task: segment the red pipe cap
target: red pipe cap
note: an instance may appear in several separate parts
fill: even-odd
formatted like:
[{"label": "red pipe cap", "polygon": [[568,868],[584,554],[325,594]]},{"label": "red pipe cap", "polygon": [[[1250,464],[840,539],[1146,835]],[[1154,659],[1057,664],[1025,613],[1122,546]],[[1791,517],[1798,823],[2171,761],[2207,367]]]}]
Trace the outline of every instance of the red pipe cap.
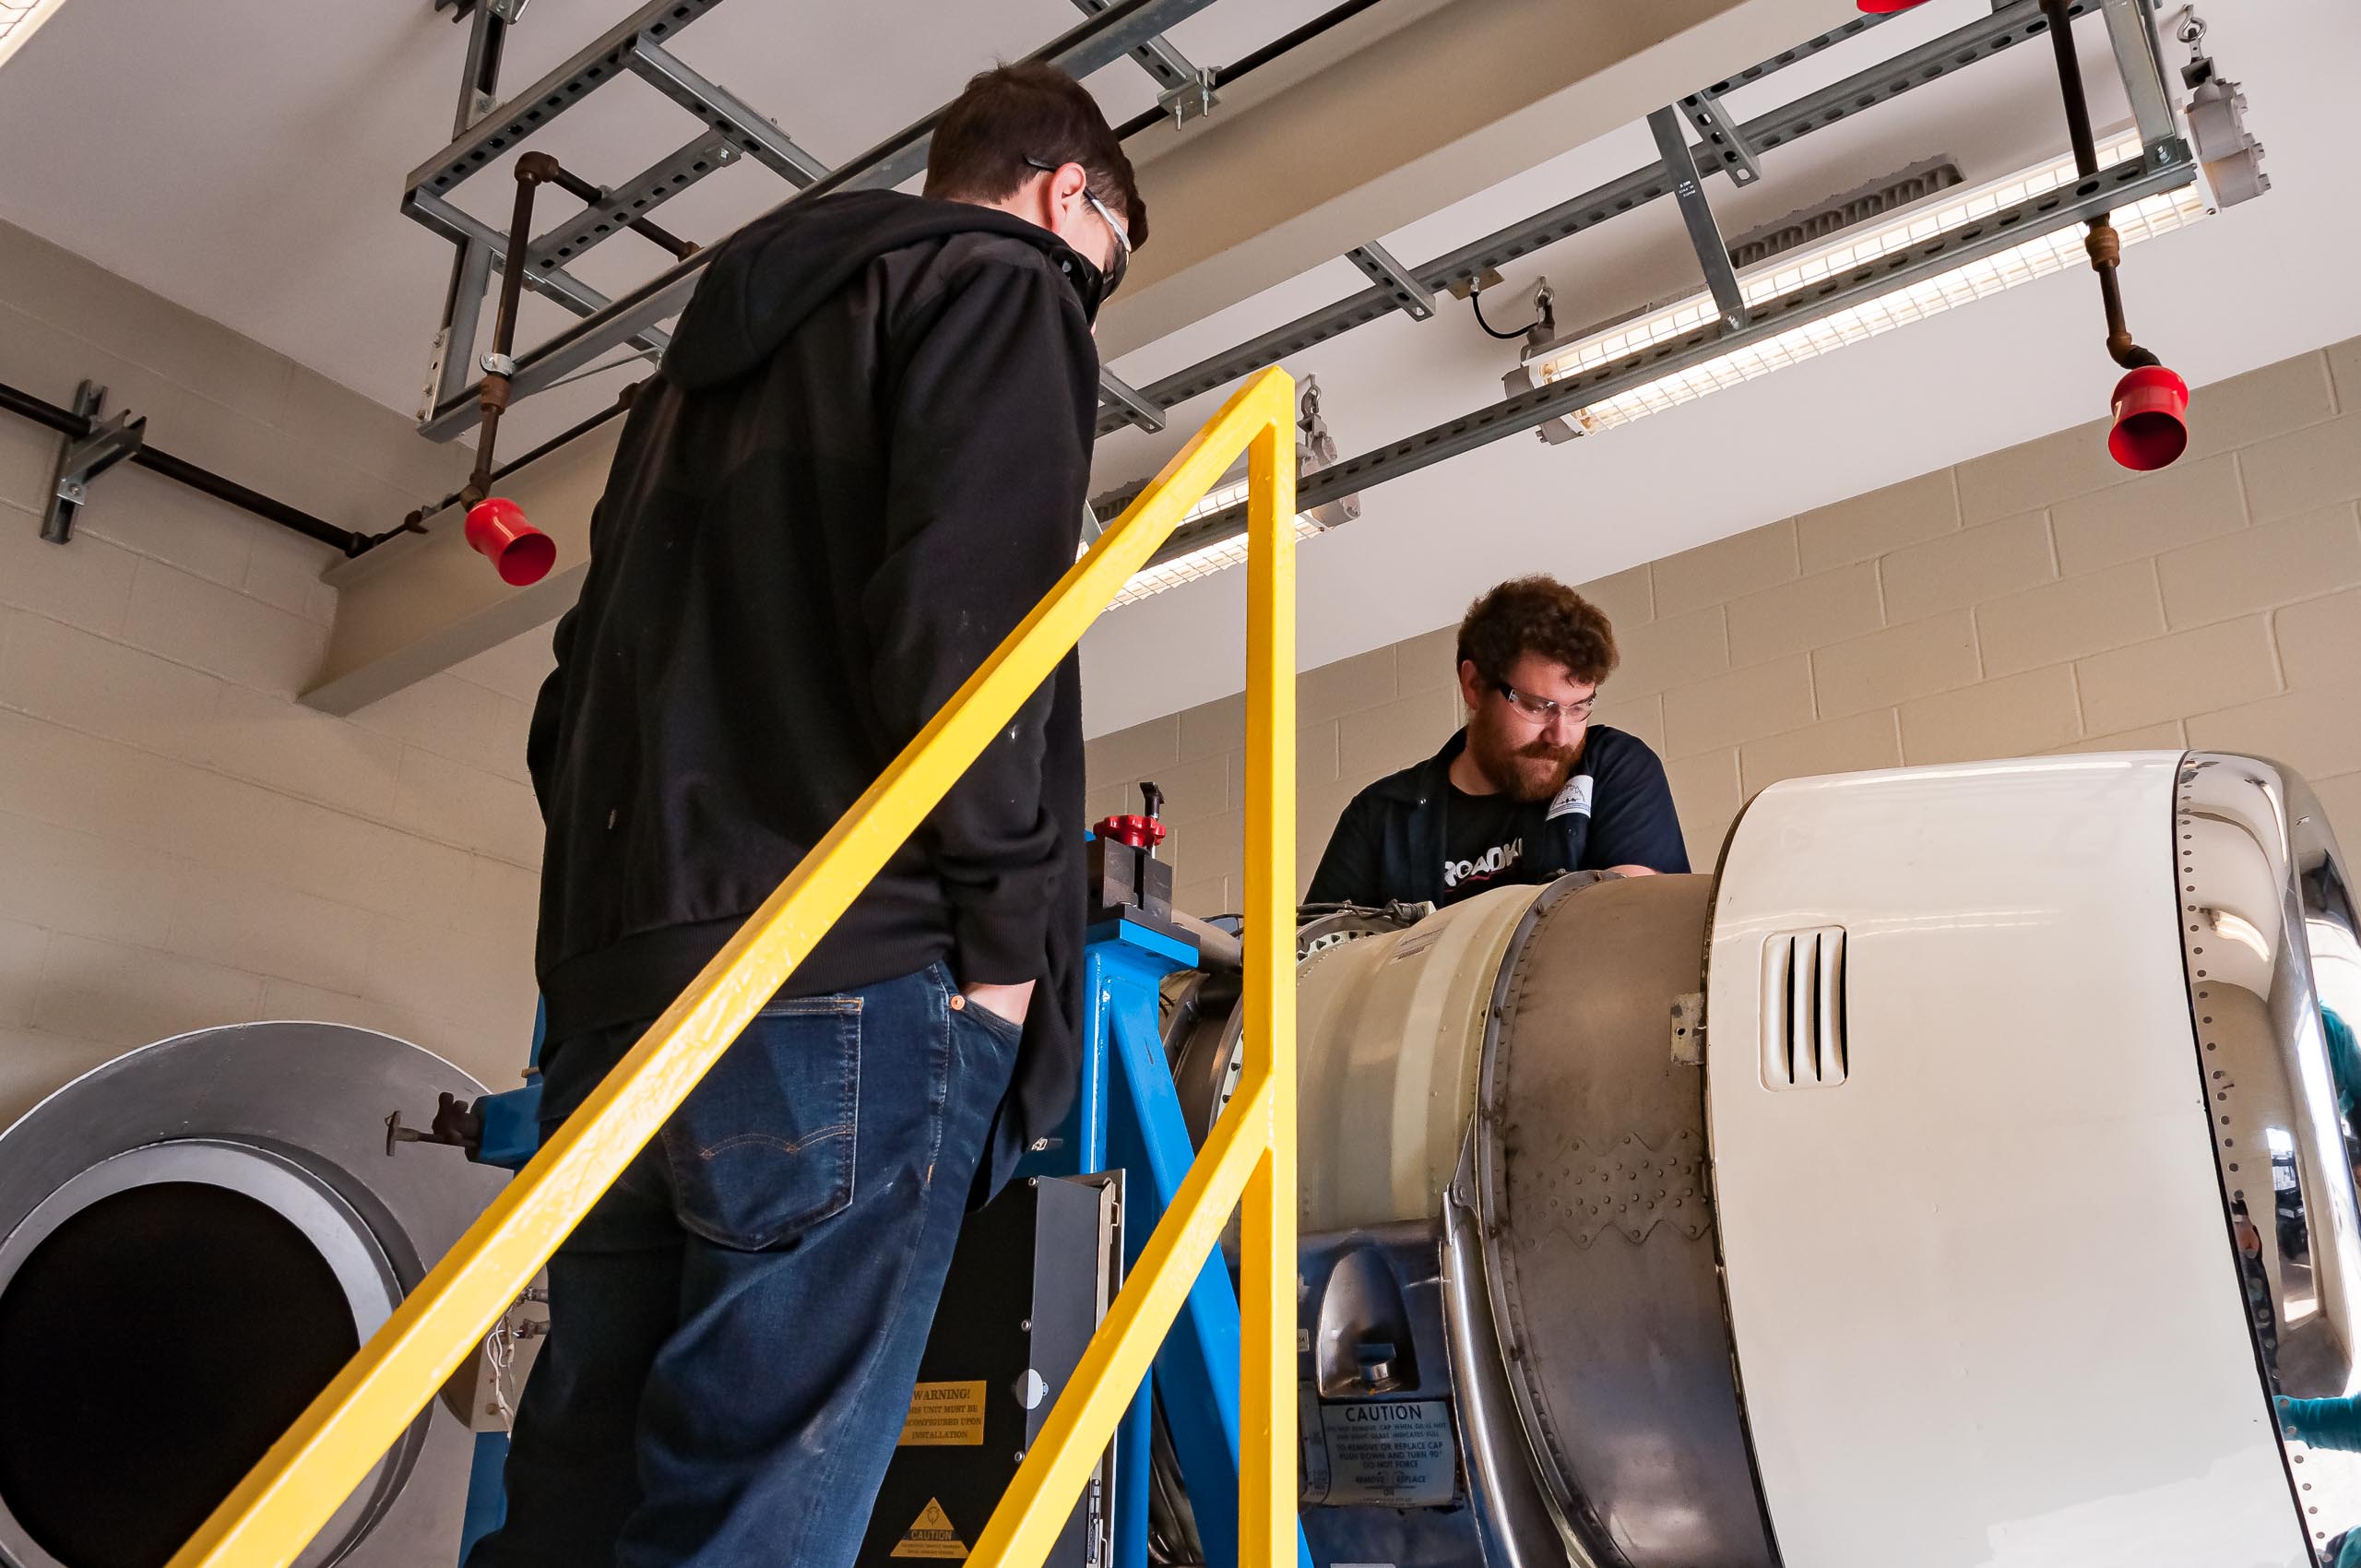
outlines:
[{"label": "red pipe cap", "polygon": [[555,555],[554,540],[528,522],[521,508],[506,498],[491,497],[471,507],[466,517],[464,533],[469,546],[491,560],[504,581],[512,586],[527,586],[540,580],[552,566]]},{"label": "red pipe cap", "polygon": [[2123,467],[2139,472],[2167,467],[2184,453],[2189,436],[2186,418],[2190,391],[2183,379],[2168,368],[2151,366],[2132,370],[2118,382],[2112,395],[2113,422],[2107,440],[2109,454]]},{"label": "red pipe cap", "polygon": [[1858,9],[1864,13],[1876,14],[1891,14],[1907,10],[1924,3],[1924,0],[1857,0]]}]

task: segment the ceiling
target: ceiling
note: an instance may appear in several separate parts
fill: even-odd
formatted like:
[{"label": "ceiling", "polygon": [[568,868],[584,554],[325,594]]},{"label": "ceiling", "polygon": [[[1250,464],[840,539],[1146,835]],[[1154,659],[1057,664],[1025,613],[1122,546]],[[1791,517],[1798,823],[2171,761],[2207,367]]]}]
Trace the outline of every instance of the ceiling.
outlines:
[{"label": "ceiling", "polygon": [[[0,76],[0,147],[41,148],[41,157],[0,159],[0,216],[394,408],[414,412],[448,278],[451,247],[397,212],[408,172],[448,142],[469,31],[421,0],[309,7],[263,0],[71,0]],[[1026,53],[1084,19],[1070,0],[743,0],[718,6],[669,42],[680,58],[773,118],[812,154],[831,164],[852,159],[949,100],[974,70]],[[534,141],[587,178],[617,185],[696,134],[696,122],[635,77],[609,81]],[[506,42],[501,82],[508,93],[533,82],[623,17],[638,0],[532,0]],[[1170,41],[1199,65],[1229,62],[1326,8],[1334,0],[1225,0],[1173,29]],[[661,208],[658,221],[682,236],[708,244],[792,194],[784,180],[747,160],[715,174]],[[587,256],[573,271],[611,296],[646,280],[671,258],[628,233]],[[1127,60],[1095,74],[1089,86],[1119,121],[1155,106],[1152,79]],[[511,155],[460,187],[457,203],[499,229],[508,221]],[[528,345],[570,320],[555,306],[528,295],[517,340]],[[594,409],[611,398],[620,376],[565,403]],[[539,228],[574,208],[561,192],[549,194]]]},{"label": "ceiling", "polygon": [[[407,412],[415,405],[448,267],[448,248],[395,211],[404,174],[446,138],[465,37],[420,0],[339,8],[332,29],[261,0],[73,0],[0,77],[0,145],[42,150],[0,165],[0,215]],[[2088,277],[2074,273],[2034,285],[1565,448],[1515,437],[1367,493],[1360,519],[1303,552],[1301,653],[1307,668],[1446,623],[1490,580],[1523,570],[1594,576],[2094,416],[2111,382]],[[2210,42],[2226,73],[2246,82],[2276,188],[2267,196],[2128,254],[2125,280],[2135,328],[2194,382],[2211,381],[2361,330],[2361,299],[2343,281],[2361,243],[2356,182],[2338,131],[2345,64],[2361,57],[2361,15],[2345,0],[2209,0]],[[945,100],[980,65],[1026,53],[1074,21],[1069,0],[740,0],[680,35],[678,53],[766,113],[824,160],[851,157]],[[1765,181],[1744,192],[1711,184],[1726,233],[1739,232],[1936,153],[1954,158],[1972,183],[2053,152],[2064,142],[2046,53],[2023,49],[1764,157]],[[1288,369],[1320,375],[1326,414],[1347,454],[1497,398],[1514,348],[1485,338],[1454,303],[1431,323],[1392,317],[1290,360]],[[1243,612],[1235,573],[1116,612],[1086,642],[1093,732],[1239,689]],[[1574,328],[1694,288],[1696,267],[1671,205],[1659,203],[1512,267],[1498,321],[1542,272],[1557,286],[1560,326]],[[1634,124],[1574,148],[1380,238],[1412,265],[1652,160],[1645,127]],[[694,123],[635,80],[622,80],[556,123],[547,144],[570,167],[613,184],[687,138]],[[1335,260],[1116,359],[1111,368],[1136,385],[1363,286],[1359,273]],[[1989,0],[1936,1],[1733,98],[1743,117],[1973,18]],[[628,0],[535,0],[511,40],[504,81],[528,82],[617,19]],[[1198,64],[1227,62],[1324,8],[1330,0],[1222,0],[1173,32]],[[708,241],[787,194],[767,171],[741,163],[667,206],[660,222]],[[1218,399],[1178,410],[1168,438],[1120,434],[1100,444],[1101,483],[1141,476]],[[628,234],[587,257],[580,274],[610,293],[628,290],[666,258]],[[622,372],[527,403],[519,440],[606,401]],[[1111,117],[1149,106],[1154,88],[1127,62],[1091,78]],[[2100,122],[2123,116],[2098,28],[2081,28]],[[462,190],[463,203],[497,225],[509,183],[494,172]],[[555,308],[532,301],[520,342],[563,323]],[[1275,171],[1323,157],[1318,145],[1272,148]],[[1850,0],[1826,0],[1822,27],[1855,14]]]}]

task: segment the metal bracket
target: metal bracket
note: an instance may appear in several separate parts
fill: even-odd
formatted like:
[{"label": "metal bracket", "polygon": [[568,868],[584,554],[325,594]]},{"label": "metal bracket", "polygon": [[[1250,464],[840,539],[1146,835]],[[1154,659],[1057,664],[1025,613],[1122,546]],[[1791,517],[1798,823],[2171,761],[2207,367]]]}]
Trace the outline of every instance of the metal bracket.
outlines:
[{"label": "metal bracket", "polygon": [[1098,374],[1102,398],[1109,408],[1120,412],[1126,422],[1149,433],[1160,433],[1167,428],[1166,410],[1103,367]]},{"label": "metal bracket", "polygon": [[417,418],[423,423],[437,407],[460,395],[473,381],[474,347],[479,332],[482,307],[488,292],[492,264],[492,249],[480,240],[469,238],[461,242],[446,299],[444,325],[435,339],[423,404]]},{"label": "metal bracket", "polygon": [[1209,114],[1217,101],[1214,73],[1209,69],[1196,71],[1192,78],[1159,94],[1157,101],[1159,108],[1170,116],[1176,128],[1195,118]]},{"label": "metal bracket", "polygon": [[1452,279],[1445,287],[1455,299],[1465,301],[1484,290],[1500,287],[1505,280],[1494,266],[1487,264],[1471,273]]},{"label": "metal bracket", "polygon": [[1380,244],[1373,241],[1348,251],[1347,258],[1372,280],[1387,291],[1397,307],[1414,319],[1423,321],[1434,318],[1435,311],[1433,295]]},{"label": "metal bracket", "polygon": [[1702,90],[1681,100],[1680,106],[1703,138],[1706,149],[1735,186],[1744,186],[1754,183],[1762,177],[1755,153],[1734,121],[1730,119],[1719,97],[1712,90]]},{"label": "metal bracket", "polygon": [[2178,135],[2147,0],[2104,0],[2103,9],[2109,40],[2142,140],[2152,150],[2175,141]]},{"label": "metal bracket", "polygon": [[[1185,88],[1208,73],[1202,72],[1160,33],[1151,37],[1131,51],[1131,57],[1163,90]],[[1107,9],[1111,0],[1072,0],[1076,9],[1087,17],[1095,17]]]},{"label": "metal bracket", "polygon": [[59,545],[69,541],[77,512],[87,501],[89,483],[117,463],[137,453],[143,445],[146,418],[120,410],[101,422],[98,418],[107,389],[85,379],[79,386],[73,405],[74,411],[92,422],[86,435],[67,440],[59,456],[41,529],[41,539]]},{"label": "metal bracket", "polygon": [[652,34],[643,33],[632,41],[625,65],[650,86],[713,128],[733,135],[740,148],[801,189],[825,177],[831,171],[779,128],[719,85],[706,78],[658,43]]},{"label": "metal bracket", "polygon": [[1737,331],[1746,324],[1746,310],[1726,248],[1700,182],[1680,116],[1673,107],[1652,111],[1647,119],[1709,288],[1726,330]]},{"label": "metal bracket", "polygon": [[1670,1004],[1671,1036],[1670,1040],[1670,1058],[1677,1063],[1698,1066],[1703,1063],[1705,1050],[1704,992],[1680,993]]}]

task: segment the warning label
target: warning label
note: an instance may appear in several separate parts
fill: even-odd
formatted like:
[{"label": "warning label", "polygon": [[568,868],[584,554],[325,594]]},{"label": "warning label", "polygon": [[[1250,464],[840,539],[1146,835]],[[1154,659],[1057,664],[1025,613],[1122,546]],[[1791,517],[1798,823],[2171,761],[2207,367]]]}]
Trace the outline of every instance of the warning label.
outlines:
[{"label": "warning label", "polygon": [[1456,1466],[1448,1401],[1326,1404],[1321,1408],[1321,1427],[1328,1470],[1325,1502],[1331,1504],[1380,1504],[1398,1507],[1447,1505],[1454,1500]]},{"label": "warning label", "polygon": [[969,1554],[938,1500],[931,1500],[890,1555],[895,1558],[965,1561]]},{"label": "warning label", "polygon": [[985,1441],[985,1382],[919,1383],[916,1386],[897,1446],[977,1446]]}]

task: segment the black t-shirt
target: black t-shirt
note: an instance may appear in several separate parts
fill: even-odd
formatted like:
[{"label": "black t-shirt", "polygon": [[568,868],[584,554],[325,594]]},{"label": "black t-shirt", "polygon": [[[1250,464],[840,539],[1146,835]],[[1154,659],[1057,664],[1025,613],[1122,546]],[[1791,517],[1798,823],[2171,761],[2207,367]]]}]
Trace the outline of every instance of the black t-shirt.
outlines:
[{"label": "black t-shirt", "polygon": [[1512,884],[1519,880],[1513,873],[1525,854],[1528,837],[1536,837],[1543,823],[1541,802],[1523,802],[1502,793],[1475,797],[1449,784],[1445,802],[1445,855],[1442,873],[1445,902],[1469,897],[1491,885]]},{"label": "black t-shirt", "polygon": [[[1643,742],[1621,731],[1599,725],[1587,732],[1582,754],[1565,786],[1548,802],[1520,802],[1505,795],[1474,796],[1446,785],[1440,904],[1446,905],[1501,885],[1548,881],[1567,872],[1635,864],[1667,873],[1688,871],[1685,848],[1658,761]],[[1571,855],[1560,858],[1560,849],[1571,836]]]}]

